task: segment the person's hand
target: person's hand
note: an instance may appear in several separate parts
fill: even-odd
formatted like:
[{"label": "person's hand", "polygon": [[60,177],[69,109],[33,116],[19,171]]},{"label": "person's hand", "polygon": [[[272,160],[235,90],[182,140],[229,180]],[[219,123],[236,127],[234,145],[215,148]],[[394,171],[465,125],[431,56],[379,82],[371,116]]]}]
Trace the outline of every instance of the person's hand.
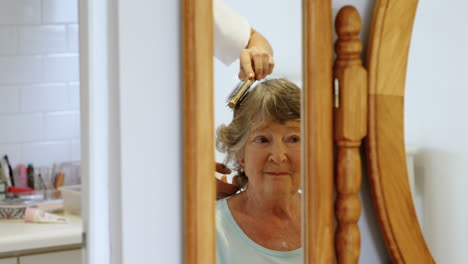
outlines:
[{"label": "person's hand", "polygon": [[234,194],[238,191],[238,189],[236,185],[227,183],[218,179],[216,179],[216,198],[217,200],[230,196]]},{"label": "person's hand", "polygon": [[249,42],[245,49],[242,50],[240,54],[240,71],[238,76],[240,80],[252,79],[260,80],[264,78],[268,75],[272,73],[274,66],[273,54],[273,50],[269,42],[258,32],[251,28],[250,37]]},{"label": "person's hand", "polygon": [[242,50],[240,54],[240,71],[238,76],[240,80],[252,79],[260,80],[264,78],[268,75],[272,73],[274,66],[274,62],[273,58],[268,51],[255,47],[247,48]]},{"label": "person's hand", "polygon": [[230,174],[231,172],[231,171],[227,166],[222,163],[220,163],[216,162],[216,172],[220,173],[221,174]]},{"label": "person's hand", "polygon": [[[224,175],[223,180],[216,179],[216,194],[217,194],[216,198],[217,200],[230,196],[234,194],[238,191],[238,189],[236,185],[227,183],[226,177]],[[232,172],[231,171],[228,167],[221,163],[216,163],[216,172],[224,174],[229,174]]]}]

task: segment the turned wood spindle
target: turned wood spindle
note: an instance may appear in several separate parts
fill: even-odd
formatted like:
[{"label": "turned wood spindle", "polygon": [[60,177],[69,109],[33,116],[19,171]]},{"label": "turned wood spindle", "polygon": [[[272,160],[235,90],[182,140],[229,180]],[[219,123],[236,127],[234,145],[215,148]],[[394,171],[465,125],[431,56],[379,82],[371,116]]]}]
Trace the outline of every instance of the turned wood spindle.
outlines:
[{"label": "turned wood spindle", "polygon": [[361,142],[367,133],[367,71],[362,65],[360,54],[362,50],[362,44],[358,37],[361,29],[361,20],[359,14],[353,6],[345,6],[339,12],[335,21],[335,27],[338,37],[335,46],[337,57],[334,67],[334,77],[338,85],[338,96],[334,111],[335,129],[335,140],[338,150],[336,166],[336,180],[337,196],[335,208],[338,226],[336,231],[335,242],[338,263],[358,263],[360,252],[360,232],[357,224],[361,213],[361,204],[358,196],[360,189],[362,173],[360,151]]}]

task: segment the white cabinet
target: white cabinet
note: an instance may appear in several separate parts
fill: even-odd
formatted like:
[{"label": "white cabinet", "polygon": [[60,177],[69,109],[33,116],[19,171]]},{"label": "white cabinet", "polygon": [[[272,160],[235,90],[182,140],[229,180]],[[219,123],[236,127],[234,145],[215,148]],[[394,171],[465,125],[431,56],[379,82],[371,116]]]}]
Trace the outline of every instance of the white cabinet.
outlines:
[{"label": "white cabinet", "polygon": [[17,259],[16,257],[14,258],[6,258],[0,259],[0,264],[17,264]]},{"label": "white cabinet", "polygon": [[[65,264],[63,263],[70,264],[82,264],[82,250],[78,249],[76,250],[72,250],[41,254],[24,256],[19,256],[19,264]],[[0,264],[4,264],[1,261]],[[16,264],[16,262],[11,263]]]}]

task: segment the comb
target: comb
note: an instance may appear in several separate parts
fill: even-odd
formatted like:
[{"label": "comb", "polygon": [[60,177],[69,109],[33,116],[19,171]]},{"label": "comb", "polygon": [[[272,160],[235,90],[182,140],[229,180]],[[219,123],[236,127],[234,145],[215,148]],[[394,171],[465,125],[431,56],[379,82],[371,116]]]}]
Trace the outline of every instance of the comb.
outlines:
[{"label": "comb", "polygon": [[242,100],[245,96],[247,92],[252,85],[255,81],[256,80],[251,80],[249,79],[244,82],[238,83],[240,84],[236,87],[234,89],[226,100],[228,104],[226,105],[232,109],[234,109]]}]

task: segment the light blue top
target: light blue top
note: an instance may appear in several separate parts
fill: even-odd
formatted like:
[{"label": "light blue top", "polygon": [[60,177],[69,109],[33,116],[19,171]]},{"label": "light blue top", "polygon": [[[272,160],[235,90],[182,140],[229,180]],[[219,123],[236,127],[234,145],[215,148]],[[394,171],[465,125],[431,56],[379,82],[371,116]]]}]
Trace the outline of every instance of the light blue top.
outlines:
[{"label": "light blue top", "polygon": [[216,254],[217,264],[248,264],[252,263],[259,264],[265,263],[272,264],[298,264],[303,263],[302,258],[303,250],[301,248],[291,251],[277,251],[268,249],[261,246],[256,243],[247,236],[236,223],[228,207],[227,199],[221,199],[216,202]]}]

